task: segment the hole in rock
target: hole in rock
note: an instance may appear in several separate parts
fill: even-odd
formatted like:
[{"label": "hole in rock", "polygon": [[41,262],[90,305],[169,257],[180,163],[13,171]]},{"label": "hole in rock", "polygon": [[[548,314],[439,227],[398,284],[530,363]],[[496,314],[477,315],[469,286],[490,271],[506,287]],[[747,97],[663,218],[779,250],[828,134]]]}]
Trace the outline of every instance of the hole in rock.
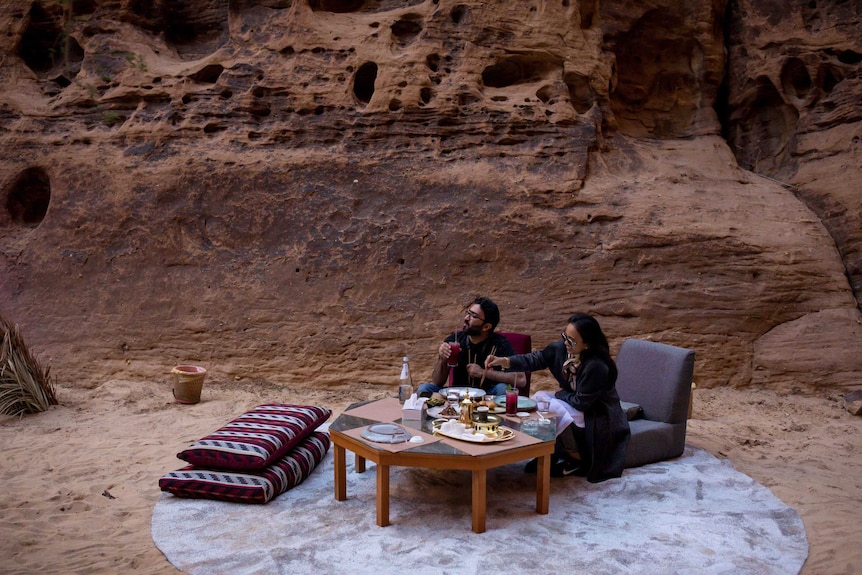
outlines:
[{"label": "hole in rock", "polygon": [[466,106],[475,103],[481,100],[475,95],[470,93],[460,93],[458,96],[458,102],[459,106]]},{"label": "hole in rock", "polygon": [[423,87],[420,91],[420,99],[423,103],[428,104],[432,98],[433,94],[431,88]]},{"label": "hole in rock", "polygon": [[463,22],[467,16],[469,12],[467,7],[463,5],[458,5],[451,10],[450,15],[452,22],[456,24],[459,24]]},{"label": "hole in rock", "polygon": [[41,77],[48,77],[56,74],[74,78],[80,68],[80,63],[84,57],[84,51],[75,38],[64,32],[62,7],[58,5],[50,5],[47,9],[37,2],[31,6],[29,25],[22,36],[20,46],[20,56],[27,66]]},{"label": "hole in rock", "polygon": [[400,19],[396,21],[391,27],[392,34],[398,44],[405,45],[410,43],[419,35],[423,28],[421,16],[417,14],[407,14]]},{"label": "hole in rock", "polygon": [[216,83],[224,69],[220,64],[210,64],[205,66],[200,70],[188,77],[194,81],[202,83],[207,83],[211,84]]},{"label": "hole in rock", "polygon": [[50,178],[42,168],[34,167],[23,170],[16,178],[6,192],[6,209],[10,219],[15,224],[27,226],[36,226],[41,223],[47,213],[50,202]]},{"label": "hole in rock", "polygon": [[767,77],[759,77],[753,94],[743,102],[733,111],[728,128],[728,140],[740,165],[745,168],[770,176],[776,174],[785,160],[791,153],[792,136],[795,132],[798,119],[798,112],[793,106],[786,104],[777,89]]},{"label": "hole in rock", "polygon": [[366,62],[359,67],[354,76],[354,83],[353,90],[354,94],[359,101],[367,104],[371,99],[375,89],[375,85],[378,69],[377,63],[372,62]]},{"label": "hole in rock", "polygon": [[554,91],[552,86],[546,86],[541,87],[536,93],[537,98],[542,102],[546,104],[554,104],[551,100]]},{"label": "hole in rock", "polygon": [[133,14],[148,19],[156,19],[161,16],[160,3],[152,0],[127,0],[127,9]]},{"label": "hole in rock", "polygon": [[181,59],[186,60],[198,59],[215,51],[227,42],[229,34],[228,23],[229,13],[227,0],[211,0],[203,3],[181,2],[164,2],[164,36],[167,43],[176,50]]},{"label": "hole in rock", "polygon": [[581,114],[586,113],[593,105],[595,101],[595,93],[590,85],[588,77],[573,72],[565,73],[564,81],[567,86],[571,103],[575,110]]},{"label": "hole in rock", "polygon": [[324,11],[336,13],[344,13],[356,11],[363,7],[364,0],[309,0],[308,4],[311,9],[317,11]]},{"label": "hole in rock", "polygon": [[74,15],[86,15],[91,14],[96,11],[97,6],[97,2],[94,0],[74,0],[74,2],[69,2],[72,6],[72,10]]},{"label": "hole in rock", "polygon": [[561,67],[562,62],[559,58],[545,54],[526,54],[506,58],[486,67],[481,74],[484,85],[488,87],[501,88],[517,84],[534,82],[550,76],[555,71]]},{"label": "hole in rock", "polygon": [[856,52],[851,50],[845,50],[838,54],[838,60],[845,64],[849,64],[854,65],[862,62],[862,54]]},{"label": "hole in rock", "polygon": [[[599,13],[598,0],[582,0],[579,4],[580,18],[580,28],[585,30],[591,28],[595,19],[595,15]],[[564,0],[563,4],[564,8],[569,6],[568,0]]]},{"label": "hole in rock", "polygon": [[397,99],[394,99],[390,101],[389,106],[388,106],[390,111],[397,111],[401,109],[402,107],[402,102]]},{"label": "hole in rock", "polygon": [[817,78],[817,84],[825,94],[831,93],[835,86],[843,80],[843,77],[840,72],[829,66],[821,66],[818,71]]},{"label": "hole in rock", "polygon": [[435,72],[439,69],[440,58],[439,54],[433,53],[435,54],[429,54],[426,58],[426,65],[431,71]]},{"label": "hole in rock", "polygon": [[804,63],[799,58],[789,58],[782,67],[780,75],[782,86],[784,93],[798,98],[803,99],[808,95],[812,85],[812,80]]}]

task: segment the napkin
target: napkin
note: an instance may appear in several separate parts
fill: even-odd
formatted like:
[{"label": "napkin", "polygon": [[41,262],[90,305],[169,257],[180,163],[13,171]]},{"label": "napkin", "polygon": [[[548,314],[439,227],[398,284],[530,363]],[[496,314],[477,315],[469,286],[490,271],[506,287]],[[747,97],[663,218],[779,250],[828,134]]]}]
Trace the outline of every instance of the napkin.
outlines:
[{"label": "napkin", "polygon": [[427,412],[427,408],[426,404],[427,398],[423,397],[419,398],[415,392],[413,395],[404,402],[402,414],[402,420],[421,420],[425,418]]},{"label": "napkin", "polygon": [[426,397],[419,398],[416,393],[413,393],[410,398],[406,399],[404,405],[404,409],[421,409],[423,404],[429,399]]}]

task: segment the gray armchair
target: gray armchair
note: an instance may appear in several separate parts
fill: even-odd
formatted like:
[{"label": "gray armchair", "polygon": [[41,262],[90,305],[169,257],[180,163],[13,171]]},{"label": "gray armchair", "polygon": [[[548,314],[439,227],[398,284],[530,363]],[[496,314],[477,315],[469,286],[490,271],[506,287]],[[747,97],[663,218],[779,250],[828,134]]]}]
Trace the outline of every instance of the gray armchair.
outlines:
[{"label": "gray armchair", "polygon": [[639,405],[642,409],[642,417],[630,421],[631,435],[625,460],[625,468],[635,467],[676,457],[683,454],[694,365],[695,351],[660,343],[628,338],[621,346],[616,361],[619,373],[616,385],[621,400]]}]

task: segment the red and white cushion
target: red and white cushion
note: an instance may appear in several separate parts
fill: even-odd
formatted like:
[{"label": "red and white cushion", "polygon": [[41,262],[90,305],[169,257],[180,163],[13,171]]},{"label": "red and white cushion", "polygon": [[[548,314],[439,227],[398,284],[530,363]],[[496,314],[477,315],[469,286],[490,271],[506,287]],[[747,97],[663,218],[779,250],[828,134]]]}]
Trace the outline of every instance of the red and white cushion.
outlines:
[{"label": "red and white cushion", "polygon": [[276,462],[330,417],[332,411],[324,407],[284,404],[263,404],[244,414],[180,452],[176,456],[196,467],[237,471],[244,470],[262,470]]},{"label": "red and white cushion", "polygon": [[302,482],[323,459],[331,445],[329,436],[326,432],[313,431],[285,455],[267,468],[257,471],[225,471],[195,468],[191,466],[166,474],[158,481],[161,490],[183,498],[201,498],[243,503],[265,503]]}]

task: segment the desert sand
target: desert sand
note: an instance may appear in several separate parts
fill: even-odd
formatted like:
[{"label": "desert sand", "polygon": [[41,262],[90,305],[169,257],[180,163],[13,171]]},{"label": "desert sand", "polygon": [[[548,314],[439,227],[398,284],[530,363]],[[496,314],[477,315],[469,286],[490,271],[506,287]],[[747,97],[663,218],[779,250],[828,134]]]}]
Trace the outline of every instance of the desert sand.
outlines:
[{"label": "desert sand", "polygon": [[[353,402],[393,393],[394,389],[361,384],[347,391],[298,391],[266,384],[206,382],[200,403],[186,406],[173,401],[171,381],[167,375],[163,381],[110,380],[92,389],[57,387],[60,404],[41,414],[0,419],[3,462],[0,471],[3,494],[0,505],[0,572],[7,574],[116,573],[168,574],[178,572],[154,545],[150,533],[151,512],[160,495],[157,483],[159,476],[183,465],[174,455],[190,443],[253,406],[270,401],[326,405],[337,415]],[[858,456],[862,442],[862,418],[850,415],[838,393],[817,397],[761,391],[755,389],[695,389],[687,441],[733,463],[735,468],[759,481],[802,516],[810,546],[809,558],[801,573],[808,575],[858,573],[862,564],[860,516],[862,512],[862,465]],[[549,389],[547,382],[537,373],[534,389]],[[571,478],[554,481],[581,481]]]}]

